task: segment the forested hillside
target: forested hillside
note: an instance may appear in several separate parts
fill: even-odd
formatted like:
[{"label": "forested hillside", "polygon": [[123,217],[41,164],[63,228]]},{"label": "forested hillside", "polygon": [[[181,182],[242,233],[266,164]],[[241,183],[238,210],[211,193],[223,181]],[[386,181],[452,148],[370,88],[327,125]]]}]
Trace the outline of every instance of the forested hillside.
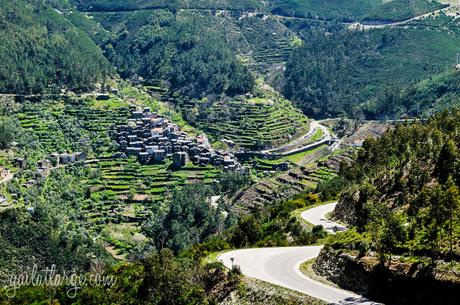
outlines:
[{"label": "forested hillside", "polygon": [[368,15],[363,18],[364,20],[379,21],[399,21],[408,19],[412,17],[421,15],[425,13],[435,11],[446,6],[437,1],[433,0],[394,0],[386,2],[372,10]]},{"label": "forested hillside", "polygon": [[376,301],[388,304],[457,304],[456,292],[460,284],[458,273],[460,265],[460,125],[460,110],[456,109],[439,113],[427,121],[402,124],[387,132],[380,138],[366,140],[354,163],[341,165],[340,178],[348,184],[340,196],[333,217],[349,224],[350,230],[330,237],[313,267],[318,272],[343,288],[361,293]]},{"label": "forested hillside", "polygon": [[240,63],[225,38],[225,33],[214,31],[209,19],[205,16],[184,13],[179,15],[166,10],[154,10],[123,13],[108,13],[96,14],[97,20],[112,33],[108,40],[104,41],[102,46],[108,59],[116,65],[121,76],[127,78],[139,75],[150,81],[163,80],[169,80],[172,90],[189,97],[201,98],[211,94],[220,94],[225,93],[229,95],[241,94],[250,91],[254,84],[254,80],[247,68]]},{"label": "forested hillside", "polygon": [[350,20],[356,20],[370,12],[374,8],[383,3],[383,0],[351,0],[347,1],[329,0],[320,1],[310,0],[272,0],[271,3],[273,12],[281,15],[301,17],[313,17],[317,16],[321,18],[329,19]]},{"label": "forested hillside", "polygon": [[0,68],[0,93],[26,93],[55,92],[62,88],[73,90],[88,90],[94,87],[96,83],[101,81],[111,73],[110,65],[94,42],[64,17],[63,13],[53,8],[48,1],[9,1],[5,0],[0,2],[0,60],[2,64]]},{"label": "forested hillside", "polygon": [[99,12],[102,11],[107,12],[128,11],[148,9],[171,9],[176,10],[182,8],[207,9],[217,9],[240,10],[261,10],[264,6],[263,1],[257,0],[220,0],[216,1],[210,0],[140,0],[134,1],[112,0],[72,0],[79,8],[85,11]]},{"label": "forested hillside", "polygon": [[[366,31],[352,31],[340,24],[332,23],[325,26],[307,22],[289,22],[290,28],[299,33],[304,40],[304,45],[300,48],[296,49],[288,61],[285,74],[286,80],[283,93],[308,114],[315,116],[335,116],[341,113],[357,116],[363,114],[368,117],[382,117],[389,113],[382,112],[385,103],[381,102],[384,92],[398,91],[414,83],[446,70],[452,71],[460,38],[460,32],[456,26],[457,22],[445,17],[429,18],[423,21],[425,26],[418,27],[416,22],[412,28],[391,28],[373,29]],[[379,103],[383,108],[376,107]]]},{"label": "forested hillside", "polygon": [[379,113],[384,116],[389,117],[394,117],[406,114],[410,116],[424,116],[435,113],[440,110],[458,106],[460,102],[460,72],[457,70],[451,70],[447,72],[431,76],[427,79],[399,90],[393,90],[389,89],[384,91],[372,106],[374,113]]},{"label": "forested hillside", "polygon": [[[87,0],[73,1],[80,9],[92,12],[90,18],[72,8],[68,2],[59,0],[35,2],[26,6],[24,0],[12,2],[3,1],[1,13],[3,48],[0,55],[4,63],[1,68],[0,87],[2,92],[17,93],[56,92],[63,88],[75,91],[89,91],[111,74],[109,60],[122,78],[132,79],[140,76],[149,83],[157,84],[165,81],[170,91],[190,99],[199,99],[209,96],[233,96],[254,91],[254,79],[261,75],[308,115],[323,117],[343,114],[381,118],[414,111],[400,104],[390,110],[386,92],[404,92],[407,86],[446,70],[452,64],[460,39],[457,22],[444,15],[415,22],[411,28],[388,28],[365,31],[350,30],[347,25],[335,21],[325,22],[241,15],[241,11],[254,11],[290,16],[322,16],[323,12],[329,12],[325,19],[357,19],[367,16],[365,20],[384,19],[399,20],[440,8],[440,4],[434,1],[422,0],[405,5],[404,1],[396,0],[383,4],[376,0],[343,2],[323,1],[320,6],[310,1],[273,1],[266,3],[255,1],[130,1]],[[181,8],[218,8],[240,11],[233,16],[200,11],[177,10]],[[282,66],[286,63],[286,72],[282,73]],[[393,105],[400,99],[393,99]]]},{"label": "forested hillside", "polygon": [[[52,173],[46,180],[42,177],[37,177],[36,186],[24,189],[21,184],[21,179],[29,179],[34,176],[32,172],[21,173],[16,180],[8,184],[6,191],[17,194],[16,198],[32,209],[28,211],[24,208],[6,210],[2,209],[0,213],[0,282],[15,272],[21,272],[21,268],[32,268],[34,264],[40,269],[55,264],[58,269],[85,271],[89,269],[91,263],[88,257],[96,257],[107,262],[111,261],[101,245],[91,238],[89,230],[81,223],[81,210],[83,205],[85,188],[80,182],[88,170],[83,168],[74,168],[66,171]],[[1,189],[4,195],[5,190]]]},{"label": "forested hillside", "polygon": [[371,249],[377,251],[381,259],[385,260],[392,255],[412,256],[421,258],[428,257],[434,261],[440,259],[447,261],[460,261],[460,192],[460,166],[459,109],[448,112],[443,112],[435,116],[427,122],[410,125],[402,125],[387,133],[377,140],[367,140],[355,163],[342,169],[342,177],[352,184],[342,195],[334,216],[357,226],[358,231],[368,238]]},{"label": "forested hillside", "polygon": [[[227,270],[216,256],[230,249],[262,248],[264,258],[268,247],[313,246],[311,258],[326,243],[316,263],[326,276],[340,276],[340,263],[348,262],[346,289],[355,289],[354,282],[366,287],[373,281],[378,302],[417,304],[398,297],[397,292],[416,301],[443,302],[460,283],[460,113],[460,29],[460,9],[438,11],[444,4],[427,0],[0,0],[0,304],[156,304],[160,305],[323,304],[321,300],[295,300],[268,283],[247,285],[246,268],[234,255]],[[113,285],[84,285],[71,296],[68,285],[30,285],[10,282],[22,271],[52,267],[83,276],[108,275],[117,279]],[[333,216],[349,226],[326,227],[330,213],[321,212],[321,221],[310,220],[305,214],[337,206]],[[400,282],[424,293],[407,293]],[[416,117],[401,124],[399,118]]]}]

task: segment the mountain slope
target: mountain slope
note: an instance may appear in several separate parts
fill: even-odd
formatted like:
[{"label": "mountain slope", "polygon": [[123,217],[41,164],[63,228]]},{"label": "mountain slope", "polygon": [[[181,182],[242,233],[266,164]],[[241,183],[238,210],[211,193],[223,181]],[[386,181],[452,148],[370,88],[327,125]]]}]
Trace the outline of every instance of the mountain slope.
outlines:
[{"label": "mountain slope", "polygon": [[427,79],[400,90],[386,90],[378,97],[373,101],[368,104],[369,111],[376,113],[380,113],[381,116],[388,117],[393,117],[405,114],[414,117],[428,115],[444,109],[448,109],[460,105],[460,71],[451,69],[446,72],[431,76]]},{"label": "mountain slope", "polygon": [[[335,217],[357,226],[359,232],[368,232],[373,248],[383,256],[394,254],[409,256],[458,261],[460,257],[460,197],[459,193],[460,183],[460,123],[458,119],[460,111],[458,110],[446,111],[436,115],[427,122],[401,125],[390,131],[377,140],[369,139],[364,144],[364,148],[359,154],[356,162],[342,168],[341,176],[352,184],[342,195],[335,212]],[[374,230],[380,228],[379,233]]]},{"label": "mountain slope", "polygon": [[458,28],[458,21],[444,16],[416,22],[410,27],[384,28],[365,31],[351,30],[341,24],[333,23],[322,25],[315,23],[302,21],[290,22],[290,28],[298,33],[304,39],[304,45],[294,51],[287,64],[285,75],[286,80],[283,93],[308,115],[319,116],[336,116],[345,113],[349,115],[361,115],[378,118],[383,114],[380,109],[373,109],[367,105],[376,103],[376,99],[381,99],[384,92],[396,92],[431,76],[452,68],[460,39],[460,32]]},{"label": "mountain slope", "polygon": [[251,90],[254,85],[254,79],[247,69],[237,58],[230,46],[224,32],[215,30],[209,16],[183,12],[175,14],[166,10],[155,10],[113,13],[95,13],[95,18],[111,33],[109,38],[102,45],[108,59],[116,65],[121,76],[125,78],[130,78],[138,75],[150,81],[169,81],[171,89],[188,97],[201,98],[211,94],[220,94],[224,93],[230,95],[245,93]]},{"label": "mountain slope", "polygon": [[339,0],[325,0],[321,1],[309,0],[272,0],[271,3],[273,13],[287,16],[306,17],[310,17],[317,16],[321,18],[328,18],[326,19],[336,18],[340,20],[355,20],[371,11],[376,7],[382,3],[382,0],[349,0],[345,1]]},{"label": "mountain slope", "polygon": [[408,19],[412,17],[417,16],[440,9],[446,6],[437,1],[427,0],[393,0],[385,3],[377,7],[373,10],[366,16],[363,18],[364,20],[381,21],[399,21]]},{"label": "mountain slope", "polygon": [[458,303],[457,292],[460,285],[460,277],[458,271],[460,267],[460,133],[459,109],[437,114],[428,121],[403,124],[387,132],[380,139],[367,139],[353,164],[343,164],[340,175],[349,185],[341,195],[333,216],[353,226],[349,231],[330,238],[313,266],[314,270],[340,286],[366,295],[373,300],[387,304],[412,304],[425,305]]},{"label": "mountain slope", "polygon": [[249,10],[262,9],[264,5],[263,1],[257,0],[221,0],[217,1],[209,0],[138,0],[134,1],[114,0],[72,0],[81,10],[95,12],[113,12],[128,11],[148,9],[175,9],[186,8],[209,9]]},{"label": "mountain slope", "polygon": [[0,93],[27,93],[56,92],[63,88],[71,90],[91,90],[96,83],[111,73],[111,66],[95,43],[83,32],[66,19],[63,12],[53,8],[48,1],[41,1],[33,2],[21,0],[13,1],[1,0],[0,5],[0,63]]}]

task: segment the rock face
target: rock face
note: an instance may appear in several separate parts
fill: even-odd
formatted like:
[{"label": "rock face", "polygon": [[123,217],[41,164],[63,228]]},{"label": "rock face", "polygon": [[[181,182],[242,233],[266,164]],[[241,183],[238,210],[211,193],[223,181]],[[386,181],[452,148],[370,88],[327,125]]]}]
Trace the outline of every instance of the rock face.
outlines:
[{"label": "rock face", "polygon": [[372,300],[387,304],[404,305],[409,304],[414,305],[418,304],[422,305],[435,304],[452,305],[457,304],[460,296],[460,282],[452,279],[448,274],[442,274],[442,271],[434,270],[430,267],[412,263],[393,263],[389,267],[380,265],[375,257],[365,257],[361,258],[349,253],[334,250],[326,246],[321,252],[313,266],[314,271],[343,288],[366,296]]},{"label": "rock face", "polygon": [[334,218],[350,225],[355,225],[358,223],[359,219],[357,215],[360,215],[359,210],[362,210],[363,205],[360,202],[360,190],[354,190],[347,193],[343,193],[334,211]]},{"label": "rock face", "polygon": [[359,294],[367,294],[369,290],[369,284],[368,271],[364,270],[353,270],[358,267],[365,268],[361,265],[358,265],[355,261],[355,257],[346,253],[334,253],[334,251],[328,251],[322,250],[320,254],[313,265],[313,270],[318,274],[325,277],[334,283],[347,290],[351,290]]}]

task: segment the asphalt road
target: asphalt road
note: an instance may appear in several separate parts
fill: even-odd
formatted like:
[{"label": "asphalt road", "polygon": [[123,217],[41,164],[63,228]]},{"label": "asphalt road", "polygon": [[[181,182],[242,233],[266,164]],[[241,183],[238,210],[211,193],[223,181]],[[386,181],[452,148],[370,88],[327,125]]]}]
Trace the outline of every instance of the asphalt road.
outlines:
[{"label": "asphalt road", "polygon": [[386,23],[380,24],[370,25],[372,24],[365,24],[358,22],[356,22],[350,25],[349,28],[354,29],[362,29],[366,30],[373,29],[379,29],[387,27],[402,26],[403,26],[413,21],[414,21],[426,18],[431,16],[435,16],[440,13],[451,9],[457,7],[459,7],[460,5],[456,4],[458,5],[450,5],[446,7],[433,11],[421,14],[422,15],[415,16],[405,20],[399,21],[390,21]]},{"label": "asphalt road", "polygon": [[[332,138],[330,133],[327,128],[316,121],[310,121],[310,127],[308,133],[293,141],[281,146],[266,150],[260,151],[263,153],[272,153],[281,152],[285,154],[289,154],[298,149],[299,148],[292,148],[306,141],[319,129],[321,129],[323,133],[323,137],[319,140],[317,142],[328,140]],[[315,143],[311,143],[305,146],[310,146]]]},{"label": "asphalt road", "polygon": [[[339,289],[317,282],[309,278],[300,272],[300,265],[304,262],[318,256],[323,246],[307,246],[301,247],[265,248],[237,250],[221,254],[218,258],[228,269],[235,265],[240,267],[244,275],[299,292],[319,299],[331,304],[363,304],[368,305],[377,303],[372,302],[352,292]],[[335,204],[330,204],[311,209],[306,216],[308,220],[315,224],[331,225],[328,221],[323,219],[323,215],[331,211],[335,206]]]},{"label": "asphalt road", "polygon": [[308,222],[314,225],[322,225],[325,230],[329,233],[333,234],[339,231],[345,231],[346,227],[340,224],[331,221],[326,219],[326,215],[335,209],[337,202],[319,206],[305,211],[301,213],[301,217]]}]

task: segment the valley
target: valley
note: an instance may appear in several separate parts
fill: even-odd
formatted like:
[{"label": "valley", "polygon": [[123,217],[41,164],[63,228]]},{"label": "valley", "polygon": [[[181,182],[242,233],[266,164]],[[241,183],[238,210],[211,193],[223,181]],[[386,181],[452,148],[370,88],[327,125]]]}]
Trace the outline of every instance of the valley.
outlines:
[{"label": "valley", "polygon": [[[458,1],[412,0],[264,0],[173,0],[76,0],[0,1],[0,304],[196,305],[285,304],[385,304],[454,305],[460,282],[460,187],[459,88],[460,10]],[[12,283],[17,278],[40,275],[50,268],[58,275],[113,279],[98,283],[82,282],[71,290],[69,284]]]}]

